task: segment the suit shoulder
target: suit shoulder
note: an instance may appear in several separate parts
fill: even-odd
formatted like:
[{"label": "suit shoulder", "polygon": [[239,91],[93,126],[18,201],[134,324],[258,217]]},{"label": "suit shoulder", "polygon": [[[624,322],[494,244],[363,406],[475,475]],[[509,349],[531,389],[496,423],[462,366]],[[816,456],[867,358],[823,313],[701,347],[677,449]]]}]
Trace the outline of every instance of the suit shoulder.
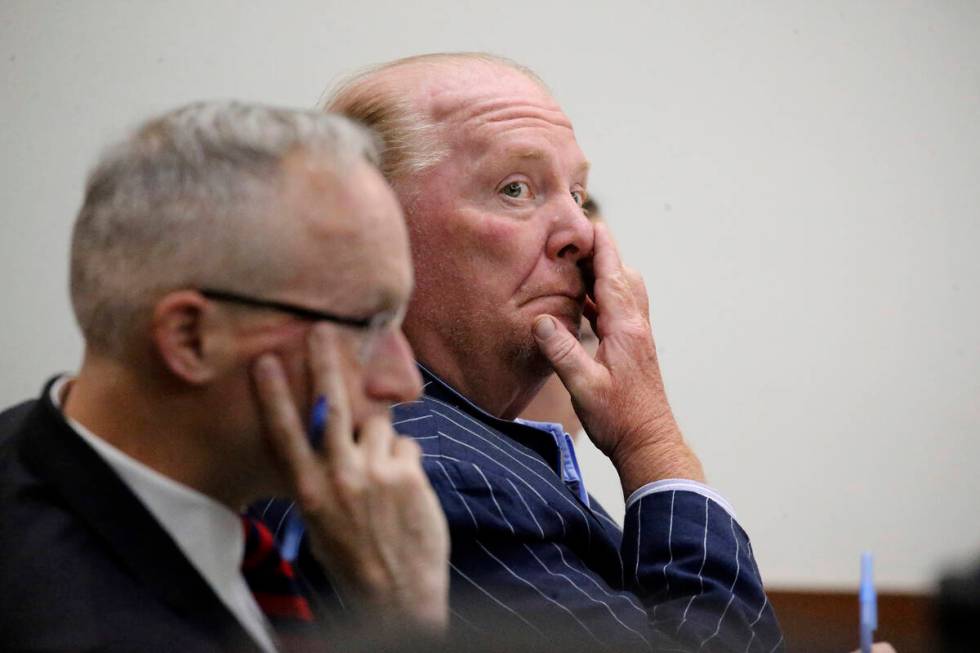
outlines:
[{"label": "suit shoulder", "polygon": [[3,447],[7,442],[11,440],[16,433],[23,429],[27,418],[37,404],[37,400],[31,399],[20,403],[9,408],[0,413],[0,447]]},{"label": "suit shoulder", "polygon": [[433,410],[433,402],[430,397],[423,396],[416,400],[397,404],[391,408],[392,426],[399,434],[416,438],[436,435],[438,429]]}]

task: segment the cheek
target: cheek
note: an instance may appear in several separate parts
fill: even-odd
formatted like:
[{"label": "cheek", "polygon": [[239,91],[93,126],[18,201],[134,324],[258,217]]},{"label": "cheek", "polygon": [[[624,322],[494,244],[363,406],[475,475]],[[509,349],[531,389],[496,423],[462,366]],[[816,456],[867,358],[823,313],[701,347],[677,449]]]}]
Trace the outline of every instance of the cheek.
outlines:
[{"label": "cheek", "polygon": [[357,424],[361,421],[367,401],[365,395],[363,367],[360,361],[360,353],[362,342],[360,334],[344,329],[338,329],[337,348],[337,361],[340,378],[346,392],[350,415],[353,424]]},{"label": "cheek", "polygon": [[498,214],[484,207],[468,205],[458,198],[428,196],[417,203],[409,220],[416,284],[414,305],[438,306],[444,312],[447,295],[465,305],[484,304],[496,305],[519,290],[538,264],[544,249],[545,235],[534,216],[517,217]]},{"label": "cheek", "polygon": [[313,390],[307,364],[305,351],[293,348],[287,351],[279,352],[279,357],[284,369],[291,393],[301,419],[305,419],[306,414],[312,404],[312,398]]},{"label": "cheek", "polygon": [[528,225],[514,221],[500,220],[487,220],[479,231],[479,239],[482,245],[481,249],[491,258],[503,261],[518,257],[521,252],[527,249],[527,241],[530,235]]}]

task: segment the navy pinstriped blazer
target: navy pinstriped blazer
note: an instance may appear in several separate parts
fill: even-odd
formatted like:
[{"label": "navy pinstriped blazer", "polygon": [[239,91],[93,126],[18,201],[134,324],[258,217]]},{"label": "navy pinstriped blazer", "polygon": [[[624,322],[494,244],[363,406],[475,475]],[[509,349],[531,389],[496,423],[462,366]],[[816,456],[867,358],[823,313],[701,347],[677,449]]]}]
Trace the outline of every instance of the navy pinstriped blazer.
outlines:
[{"label": "navy pinstriped blazer", "polygon": [[[710,499],[691,491],[665,491],[648,494],[628,507],[623,531],[593,499],[587,504],[560,478],[561,452],[553,438],[534,427],[492,417],[461,396],[423,367],[424,397],[393,407],[393,423],[397,431],[415,439],[423,449],[423,464],[447,515],[451,534],[451,613],[455,632],[471,630],[485,638],[507,633],[544,646],[561,640],[577,642],[583,650],[646,650],[767,652],[784,650],[781,630],[766,596],[747,535],[725,509]],[[272,529],[283,527],[289,503],[280,510],[262,505]]]}]

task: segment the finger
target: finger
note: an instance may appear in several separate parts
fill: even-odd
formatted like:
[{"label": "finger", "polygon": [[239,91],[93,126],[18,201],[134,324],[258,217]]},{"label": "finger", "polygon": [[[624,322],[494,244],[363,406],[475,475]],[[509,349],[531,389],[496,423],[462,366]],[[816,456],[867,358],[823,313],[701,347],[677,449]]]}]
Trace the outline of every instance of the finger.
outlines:
[{"label": "finger", "polygon": [[306,439],[304,430],[281,364],[277,357],[271,354],[264,354],[256,360],[252,368],[252,376],[256,387],[261,418],[265,426],[266,438],[284,474],[289,480],[294,489],[299,487],[302,478],[318,472],[314,454]]},{"label": "finger", "polygon": [[644,280],[641,274],[636,270],[630,267],[626,266],[624,272],[628,280],[629,287],[633,295],[634,301],[640,313],[647,316],[649,313],[649,298]]},{"label": "finger", "polygon": [[539,349],[548,360],[574,399],[582,396],[592,384],[592,380],[601,366],[593,360],[577,339],[551,315],[541,315],[536,318],[533,327],[533,334]]},{"label": "finger", "polygon": [[603,278],[608,279],[618,274],[624,268],[617,246],[605,224],[598,223],[595,225],[594,252],[592,261],[593,273],[596,282]]},{"label": "finger", "polygon": [[329,327],[323,324],[314,326],[308,337],[308,358],[315,395],[327,397],[330,408],[323,436],[323,452],[326,459],[335,464],[345,464],[354,453],[354,443],[347,390],[341,371],[335,340]]},{"label": "finger", "polygon": [[360,428],[359,437],[359,444],[369,460],[377,460],[381,458],[390,456],[392,452],[393,441],[396,436],[391,426],[390,419],[386,416],[375,415],[367,418]]},{"label": "finger", "polygon": [[395,435],[392,447],[392,453],[394,457],[409,461],[420,461],[422,453],[422,449],[415,440],[409,437]]},{"label": "finger", "polygon": [[587,298],[594,298],[594,293],[595,275],[592,256],[581,259],[578,264],[586,292]]},{"label": "finger", "polygon": [[598,313],[596,334],[603,338],[625,322],[632,322],[643,315],[637,305],[637,299],[632,283],[633,275],[622,263],[617,247],[605,225],[597,223],[595,231],[595,244],[594,267],[596,276],[594,297]]},{"label": "finger", "polygon": [[583,311],[583,316],[587,319],[594,334],[598,334],[598,312],[597,307],[593,299],[587,297],[584,304]]}]

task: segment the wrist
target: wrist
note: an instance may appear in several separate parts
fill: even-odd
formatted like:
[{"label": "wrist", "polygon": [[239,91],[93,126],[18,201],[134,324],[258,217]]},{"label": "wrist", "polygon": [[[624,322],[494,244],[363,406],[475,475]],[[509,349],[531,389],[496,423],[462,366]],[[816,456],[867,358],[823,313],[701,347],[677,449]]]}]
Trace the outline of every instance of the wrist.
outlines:
[{"label": "wrist", "polygon": [[704,483],[705,479],[702,464],[686,442],[671,416],[669,425],[661,424],[656,427],[636,431],[634,436],[621,440],[610,454],[610,458],[619,475],[625,496],[630,496],[634,491],[651,482],[668,479],[687,479]]}]

